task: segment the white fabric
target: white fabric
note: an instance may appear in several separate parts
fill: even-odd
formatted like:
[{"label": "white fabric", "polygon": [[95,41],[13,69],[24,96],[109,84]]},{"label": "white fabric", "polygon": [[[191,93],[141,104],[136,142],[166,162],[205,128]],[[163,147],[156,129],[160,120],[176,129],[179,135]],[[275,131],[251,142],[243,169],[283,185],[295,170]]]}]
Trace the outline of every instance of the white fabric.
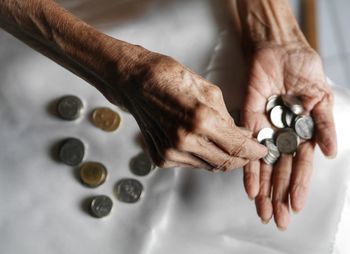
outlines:
[{"label": "white fabric", "polygon": [[[177,169],[156,171],[146,177],[137,177],[145,186],[145,194],[138,204],[124,204],[117,201],[113,196],[113,187],[116,181],[123,177],[134,177],[128,169],[129,159],[141,150],[137,140],[139,129],[132,116],[111,105],[92,87],[54,63],[30,49],[1,30],[0,35],[0,240],[0,252],[5,254],[32,253],[38,254],[57,253],[107,254],[112,253],[134,254],[195,253],[209,254],[216,253],[269,253],[318,253],[350,253],[350,248],[346,237],[350,232],[350,194],[348,190],[350,179],[350,137],[349,133],[350,91],[334,87],[335,99],[335,117],[339,140],[339,151],[336,159],[330,160],[323,157],[317,148],[311,188],[306,207],[300,214],[292,216],[291,224],[286,232],[279,232],[273,224],[262,225],[256,214],[254,204],[248,200],[243,188],[241,170],[215,174],[199,170]],[[219,1],[199,0],[181,1],[171,0],[105,1],[81,0],[63,2],[71,9],[86,20],[97,25],[111,35],[172,56],[222,87],[228,107],[232,109],[239,107],[244,89],[241,85],[244,78],[243,63],[231,31],[226,29],[228,22],[226,8]],[[80,184],[76,175],[76,169],[66,166],[52,159],[52,151],[55,144],[62,139],[71,136],[81,138],[87,146],[86,160],[102,161],[109,169],[109,178],[104,185],[96,189],[88,189]],[[50,103],[64,94],[74,94],[83,99],[85,106],[84,116],[76,122],[61,121],[50,113]],[[123,116],[122,128],[115,133],[106,133],[95,128],[89,123],[89,114],[94,107],[111,106]],[[83,209],[84,199],[96,194],[106,194],[113,197],[114,207],[110,216],[101,220],[93,218]]]}]

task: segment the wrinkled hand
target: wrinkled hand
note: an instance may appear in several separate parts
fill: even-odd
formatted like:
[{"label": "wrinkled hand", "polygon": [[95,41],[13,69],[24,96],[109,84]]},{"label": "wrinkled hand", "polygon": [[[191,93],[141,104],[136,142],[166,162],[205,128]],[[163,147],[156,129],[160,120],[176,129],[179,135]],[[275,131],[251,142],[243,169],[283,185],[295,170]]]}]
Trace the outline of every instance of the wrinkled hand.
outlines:
[{"label": "wrinkled hand", "polygon": [[291,201],[291,207],[296,213],[304,207],[313,167],[314,146],[316,142],[326,156],[333,157],[336,153],[336,137],[332,109],[333,100],[332,93],[326,82],[320,58],[312,49],[304,45],[295,45],[281,46],[265,45],[255,51],[251,59],[247,94],[243,110],[242,122],[244,126],[252,130],[255,136],[261,128],[271,126],[265,111],[266,102],[271,95],[288,94],[293,94],[301,97],[305,110],[313,116],[315,123],[315,130],[314,139],[299,145],[297,154],[294,158],[290,155],[282,155],[279,160],[273,167],[258,161],[252,161],[244,167],[244,184],[249,197],[254,198],[258,214],[263,223],[267,223],[274,214],[274,221],[280,229],[285,229],[289,222],[289,201]]},{"label": "wrinkled hand", "polygon": [[224,171],[244,166],[251,160],[256,160],[264,156],[267,152],[266,148],[255,141],[251,138],[251,132],[238,128],[229,114],[225,106],[222,94],[220,89],[189,70],[171,58],[160,54],[151,53],[144,59],[142,64],[133,68],[136,73],[132,73],[122,86],[126,101],[125,105],[130,112],[135,117],[147,144],[149,152],[153,160],[159,167],[166,168],[178,166],[201,168]]}]

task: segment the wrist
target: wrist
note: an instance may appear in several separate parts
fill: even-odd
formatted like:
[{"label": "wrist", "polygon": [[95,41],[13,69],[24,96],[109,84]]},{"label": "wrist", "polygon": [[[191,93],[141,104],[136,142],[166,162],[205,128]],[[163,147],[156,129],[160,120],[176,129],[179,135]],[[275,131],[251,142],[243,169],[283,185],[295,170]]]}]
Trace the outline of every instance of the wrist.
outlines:
[{"label": "wrist", "polygon": [[307,46],[308,44],[297,23],[287,0],[248,0],[250,1],[242,0],[237,0],[237,4],[241,27],[243,42],[246,49],[250,51],[260,47],[266,44],[271,45],[280,45],[280,46],[297,44]]}]

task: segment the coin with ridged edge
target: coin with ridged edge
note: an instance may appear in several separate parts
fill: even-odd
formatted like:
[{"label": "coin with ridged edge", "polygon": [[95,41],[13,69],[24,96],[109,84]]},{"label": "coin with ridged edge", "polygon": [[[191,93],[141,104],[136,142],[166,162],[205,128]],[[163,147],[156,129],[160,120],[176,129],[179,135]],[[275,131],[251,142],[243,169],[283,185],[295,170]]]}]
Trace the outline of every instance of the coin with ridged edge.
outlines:
[{"label": "coin with ridged edge", "polygon": [[107,177],[107,173],[108,173],[106,168],[103,164],[96,162],[86,162],[82,164],[81,164],[79,168],[79,175],[82,182],[84,184],[89,187],[95,188],[103,184],[105,181]]},{"label": "coin with ridged edge", "polygon": [[271,165],[275,164],[278,159],[279,159],[280,155],[280,153],[277,147],[272,139],[266,139],[261,143],[264,145],[268,148],[268,153],[263,159],[263,160],[267,165]]},{"label": "coin with ridged edge", "polygon": [[310,139],[313,137],[314,127],[314,122],[311,116],[297,116],[294,122],[294,128],[298,136],[302,138],[303,139]]},{"label": "coin with ridged edge", "polygon": [[62,118],[62,119],[72,121],[72,120],[76,120],[80,115],[83,107],[83,103],[82,102],[78,97],[72,95],[68,95],[63,97],[58,101],[57,108],[58,115]]},{"label": "coin with ridged edge", "polygon": [[283,113],[282,118],[283,122],[286,127],[292,127],[294,118],[295,118],[295,114],[289,110],[287,108]]},{"label": "coin with ridged edge", "polygon": [[258,134],[257,137],[258,142],[261,143],[263,140],[268,139],[273,139],[274,134],[274,130],[270,128],[266,127],[266,128],[261,129]]},{"label": "coin with ridged edge", "polygon": [[74,138],[68,138],[64,140],[60,146],[59,151],[59,159],[64,163],[70,166],[75,166],[81,163],[84,157],[85,152],[85,148],[83,143],[81,140]]},{"label": "coin with ridged edge", "polygon": [[269,97],[266,104],[266,112],[268,112],[273,108],[278,105],[281,105],[282,103],[280,96],[276,95],[273,95]]},{"label": "coin with ridged edge", "polygon": [[116,183],[114,191],[116,196],[119,201],[127,203],[136,203],[140,198],[143,191],[143,187],[142,185],[138,180],[130,178],[125,178],[120,180]]},{"label": "coin with ridged edge", "polygon": [[119,128],[121,121],[120,115],[116,112],[106,107],[102,107],[100,108],[96,108],[93,112],[91,118],[92,121],[95,126],[107,132],[111,132],[116,130]]},{"label": "coin with ridged edge", "polygon": [[276,144],[280,152],[286,154],[292,154],[297,151],[297,150],[299,143],[299,139],[297,134],[292,129],[288,128],[281,130],[278,134],[276,140]]},{"label": "coin with ridged edge", "polygon": [[270,114],[270,120],[273,125],[278,128],[284,128],[285,126],[283,122],[282,116],[283,118],[284,107],[280,105],[278,105],[271,109]]},{"label": "coin with ridged edge", "polygon": [[155,166],[150,158],[146,153],[142,152],[143,153],[140,153],[136,156],[131,159],[130,164],[130,168],[133,173],[138,176],[144,176],[148,175],[151,171],[151,170],[155,168]]},{"label": "coin with ridged edge", "polygon": [[109,215],[112,209],[113,205],[113,201],[108,196],[104,195],[100,195],[93,198],[90,205],[90,209],[91,213],[94,217],[101,218],[105,217]]}]

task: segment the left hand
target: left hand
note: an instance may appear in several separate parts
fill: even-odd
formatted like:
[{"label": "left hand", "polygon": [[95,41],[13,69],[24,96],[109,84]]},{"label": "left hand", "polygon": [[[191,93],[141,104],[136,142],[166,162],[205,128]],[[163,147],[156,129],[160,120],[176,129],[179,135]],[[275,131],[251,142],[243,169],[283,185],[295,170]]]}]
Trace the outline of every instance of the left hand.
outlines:
[{"label": "left hand", "polygon": [[290,155],[282,155],[279,160],[273,167],[259,161],[252,161],[244,167],[244,184],[248,195],[251,199],[255,198],[257,212],[263,223],[267,223],[273,215],[278,228],[285,230],[289,222],[289,199],[291,203],[291,207],[296,213],[304,207],[313,167],[314,145],[318,144],[324,154],[329,157],[334,157],[336,153],[336,135],[332,109],[333,101],[332,93],[326,81],[320,58],[317,53],[305,44],[298,44],[280,45],[267,44],[256,48],[251,58],[247,91],[242,114],[242,125],[254,131],[254,136],[264,127],[270,127],[271,125],[265,112],[266,100],[272,95],[293,94],[301,97],[306,112],[311,114],[315,123],[315,131],[313,139],[299,145],[297,154],[294,158]]}]

